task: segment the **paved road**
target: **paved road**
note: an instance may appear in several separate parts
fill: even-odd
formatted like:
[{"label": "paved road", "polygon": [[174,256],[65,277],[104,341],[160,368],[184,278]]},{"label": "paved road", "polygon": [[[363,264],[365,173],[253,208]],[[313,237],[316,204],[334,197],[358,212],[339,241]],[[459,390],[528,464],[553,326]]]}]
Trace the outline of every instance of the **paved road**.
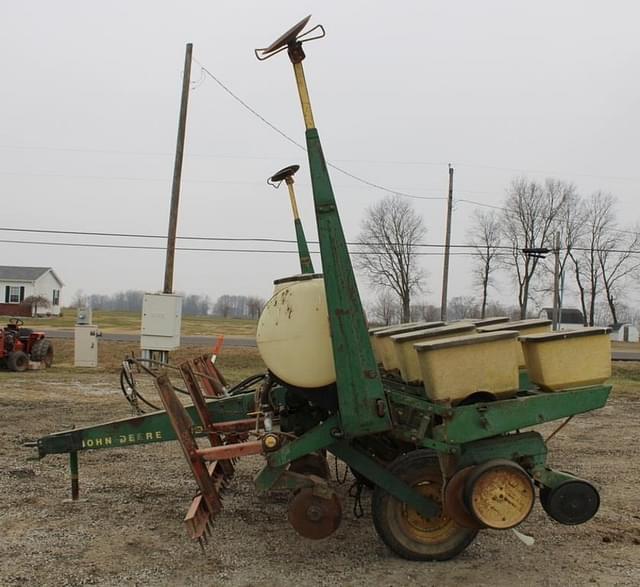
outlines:
[{"label": "paved road", "polygon": [[[209,346],[213,347],[216,339],[211,336],[182,336],[181,343],[186,346]],[[139,335],[134,334],[116,333],[104,333],[101,339],[107,341],[130,342],[139,342]],[[225,337],[224,344],[227,347],[256,347],[255,338],[245,338]],[[70,330],[51,330],[45,332],[46,336],[53,339],[73,339],[75,333]]]},{"label": "paved road", "polygon": [[619,361],[640,361],[640,352],[633,350],[624,350],[616,349],[612,351],[612,359]]}]

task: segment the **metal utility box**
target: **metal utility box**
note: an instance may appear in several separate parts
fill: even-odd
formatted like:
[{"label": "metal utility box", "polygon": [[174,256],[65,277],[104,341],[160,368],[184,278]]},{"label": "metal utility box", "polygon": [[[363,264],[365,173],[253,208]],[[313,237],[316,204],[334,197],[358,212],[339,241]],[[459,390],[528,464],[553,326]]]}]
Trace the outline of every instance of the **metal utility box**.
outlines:
[{"label": "metal utility box", "polygon": [[89,325],[93,324],[92,315],[92,307],[78,307],[76,317],[76,325]]},{"label": "metal utility box", "polygon": [[74,361],[74,366],[79,367],[97,367],[98,363],[98,338],[101,334],[96,325],[88,324],[77,324],[75,328]]},{"label": "metal utility box", "polygon": [[171,351],[177,349],[180,345],[181,318],[182,308],[182,297],[174,294],[156,294],[146,293],[143,300],[140,343],[142,349],[164,351]]}]

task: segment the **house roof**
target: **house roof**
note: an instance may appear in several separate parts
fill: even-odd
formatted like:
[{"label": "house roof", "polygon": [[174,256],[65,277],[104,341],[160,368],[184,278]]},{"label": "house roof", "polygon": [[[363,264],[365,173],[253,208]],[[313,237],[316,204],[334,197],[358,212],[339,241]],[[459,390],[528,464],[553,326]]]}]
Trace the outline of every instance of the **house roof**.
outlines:
[{"label": "house roof", "polygon": [[[584,319],[581,310],[574,308],[562,308],[560,316],[560,322],[564,324],[584,324]],[[545,313],[548,319],[553,319],[553,308],[543,308],[541,313]]]},{"label": "house roof", "polygon": [[46,273],[50,271],[61,285],[63,285],[63,283],[51,267],[29,267],[7,266],[0,266],[0,280],[33,282]]}]

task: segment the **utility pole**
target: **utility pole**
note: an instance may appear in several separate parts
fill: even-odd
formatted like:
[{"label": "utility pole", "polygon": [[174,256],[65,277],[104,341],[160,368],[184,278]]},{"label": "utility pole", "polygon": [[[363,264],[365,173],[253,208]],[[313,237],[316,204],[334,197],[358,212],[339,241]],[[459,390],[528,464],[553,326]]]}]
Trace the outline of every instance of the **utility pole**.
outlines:
[{"label": "utility pole", "polygon": [[173,290],[173,280],[177,224],[184,146],[190,79],[193,45],[189,42],[186,46],[182,90],[176,151],[175,157],[171,199],[166,258],[163,293],[171,294]]},{"label": "utility pole", "polygon": [[560,234],[558,231],[555,236],[554,247],[555,264],[554,271],[553,304],[552,327],[554,331],[558,331],[559,320],[560,298]]},{"label": "utility pole", "polygon": [[441,306],[441,320],[446,322],[447,316],[447,297],[449,262],[450,250],[451,224],[453,197],[453,178],[454,170],[450,163],[448,167],[449,173],[449,180],[448,197],[447,212],[446,229],[443,274],[442,291]]}]

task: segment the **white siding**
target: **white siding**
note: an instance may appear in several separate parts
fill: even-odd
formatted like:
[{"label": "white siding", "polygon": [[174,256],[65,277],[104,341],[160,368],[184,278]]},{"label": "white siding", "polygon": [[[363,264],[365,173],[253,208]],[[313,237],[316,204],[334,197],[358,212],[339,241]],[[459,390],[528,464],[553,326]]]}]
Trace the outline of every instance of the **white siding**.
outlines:
[{"label": "white siding", "polygon": [[0,280],[0,303],[5,303],[5,294],[6,286],[15,287],[25,287],[24,298],[28,297],[29,295],[33,295],[33,282],[6,281]]},{"label": "white siding", "polygon": [[[33,289],[33,295],[41,295],[45,297],[51,305],[48,309],[38,309],[39,313],[50,313],[53,315],[59,315],[62,303],[61,299],[59,304],[53,306],[53,291],[62,289],[60,284],[51,271],[48,271],[35,281],[35,286]],[[25,294],[25,296],[30,294]]]}]

